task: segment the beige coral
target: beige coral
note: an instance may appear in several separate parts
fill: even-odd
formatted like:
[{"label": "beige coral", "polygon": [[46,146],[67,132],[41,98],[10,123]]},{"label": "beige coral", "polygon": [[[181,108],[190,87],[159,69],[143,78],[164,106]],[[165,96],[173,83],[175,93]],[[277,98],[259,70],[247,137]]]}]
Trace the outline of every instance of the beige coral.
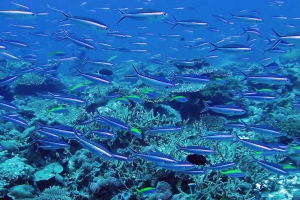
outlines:
[{"label": "beige coral", "polygon": [[28,73],[23,75],[21,75],[23,76],[17,79],[17,84],[26,85],[39,85],[43,84],[46,79],[46,77],[40,75],[35,73]]}]

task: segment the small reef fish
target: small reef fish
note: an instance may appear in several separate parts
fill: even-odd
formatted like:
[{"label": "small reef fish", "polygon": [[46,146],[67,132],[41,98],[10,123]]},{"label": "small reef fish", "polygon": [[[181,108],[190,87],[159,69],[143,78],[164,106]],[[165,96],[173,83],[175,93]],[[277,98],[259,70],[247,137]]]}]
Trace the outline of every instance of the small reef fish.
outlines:
[{"label": "small reef fish", "polygon": [[118,24],[122,21],[124,20],[122,19],[128,18],[136,20],[153,21],[163,20],[168,17],[168,14],[164,12],[160,11],[148,10],[136,11],[134,12],[124,13],[122,10],[118,9],[119,11],[123,16],[117,23]]}]

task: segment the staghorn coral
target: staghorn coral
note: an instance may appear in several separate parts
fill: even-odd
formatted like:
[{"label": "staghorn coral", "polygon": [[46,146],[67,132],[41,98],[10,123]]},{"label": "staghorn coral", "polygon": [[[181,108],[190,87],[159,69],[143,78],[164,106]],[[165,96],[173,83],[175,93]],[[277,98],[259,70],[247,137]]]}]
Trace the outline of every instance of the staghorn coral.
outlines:
[{"label": "staghorn coral", "polygon": [[165,105],[161,105],[163,113],[156,112],[156,114],[153,109],[149,110],[145,109],[141,104],[137,104],[134,106],[125,106],[118,102],[114,102],[110,101],[105,107],[101,107],[98,109],[101,114],[106,115],[117,118],[127,123],[129,126],[134,127],[141,128],[152,127],[160,125],[173,125],[177,123],[181,122],[181,117],[179,113],[175,110],[169,106]]},{"label": "staghorn coral", "polygon": [[194,70],[196,69],[191,69],[187,70],[184,74],[191,74],[189,73],[201,75],[206,75],[212,78],[213,77],[217,77],[221,78],[228,77],[232,76],[232,71],[216,67],[212,67],[211,66],[207,67],[204,67],[200,69]]},{"label": "staghorn coral", "polygon": [[84,116],[88,114],[86,111],[83,107],[76,107],[72,105],[67,107],[68,108],[68,112],[59,114],[60,113],[52,113],[48,111],[50,109],[62,104],[54,100],[49,101],[41,99],[39,99],[35,97],[30,97],[28,101],[20,100],[18,100],[19,108],[28,111],[33,111],[34,115],[30,122],[39,121],[47,122],[47,124],[61,124],[70,125],[74,124],[77,120],[84,118]]},{"label": "staghorn coral", "polygon": [[218,115],[202,114],[201,116],[200,114],[200,118],[197,122],[196,120],[193,125],[196,131],[201,133],[203,132],[212,131],[216,131],[220,129],[226,122],[227,121],[225,117],[219,116]]},{"label": "staghorn coral", "polygon": [[195,92],[202,91],[206,89],[207,84],[197,84],[191,83],[193,84],[187,83],[182,83],[180,87],[172,90],[171,92],[174,93],[184,93]]},{"label": "staghorn coral", "polygon": [[73,199],[69,197],[70,193],[68,192],[66,188],[62,188],[58,186],[53,186],[49,188],[47,188],[42,192],[40,196],[33,199],[34,200],[65,200],[69,200]]}]

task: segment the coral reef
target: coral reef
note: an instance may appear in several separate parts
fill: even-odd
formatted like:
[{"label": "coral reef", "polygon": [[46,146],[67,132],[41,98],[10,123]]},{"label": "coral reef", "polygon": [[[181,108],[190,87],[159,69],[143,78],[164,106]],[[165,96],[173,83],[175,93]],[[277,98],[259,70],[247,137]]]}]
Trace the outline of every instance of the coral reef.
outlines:
[{"label": "coral reef", "polygon": [[[296,17],[291,18],[290,13],[291,3],[287,1],[272,1],[266,2],[264,13],[258,9],[249,10],[251,5],[236,3],[241,13],[234,11],[222,13],[224,1],[207,1],[205,8],[200,11],[204,20],[210,17],[217,18],[207,22],[187,20],[183,16],[198,16],[199,10],[195,3],[174,1],[160,4],[156,1],[132,1],[129,7],[139,8],[133,12],[123,8],[126,2],[119,7],[113,2],[96,5],[95,1],[75,3],[67,8],[64,4],[54,7],[45,3],[29,1],[24,5],[5,0],[0,12],[1,28],[0,51],[0,198],[20,200],[178,200],[237,200],[300,199],[299,183],[300,154],[300,51],[294,45],[295,34],[277,33],[277,28],[297,28]],[[117,25],[112,11],[117,9],[123,15]],[[45,32],[24,31],[24,28],[40,30]],[[206,27],[203,31],[198,29],[203,23]],[[161,34],[169,30],[177,31],[169,34]],[[243,26],[244,33],[240,33],[239,25]],[[183,15],[177,19],[179,9]],[[222,9],[216,12],[216,4]],[[275,35],[269,35],[272,27]],[[142,19],[131,23],[131,19]],[[285,21],[282,25],[275,20]],[[76,17],[75,11],[79,13],[81,17]],[[148,14],[156,9],[161,11]],[[220,11],[220,15],[210,15]],[[16,7],[11,10],[7,5]]]}]

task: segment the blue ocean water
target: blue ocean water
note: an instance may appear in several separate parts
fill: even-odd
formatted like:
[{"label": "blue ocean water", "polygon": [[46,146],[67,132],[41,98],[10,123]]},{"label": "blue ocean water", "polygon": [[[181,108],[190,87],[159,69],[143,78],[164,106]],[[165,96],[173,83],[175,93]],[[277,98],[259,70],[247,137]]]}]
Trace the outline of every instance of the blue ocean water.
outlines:
[{"label": "blue ocean water", "polygon": [[1,199],[105,199],[122,200],[146,199],[169,200],[184,199],[188,200],[221,199],[300,199],[299,160],[300,139],[299,88],[300,33],[299,0],[239,1],[181,1],[177,0],[103,1],[12,1],[6,0],[1,2],[0,11],[0,120],[0,193]]}]

